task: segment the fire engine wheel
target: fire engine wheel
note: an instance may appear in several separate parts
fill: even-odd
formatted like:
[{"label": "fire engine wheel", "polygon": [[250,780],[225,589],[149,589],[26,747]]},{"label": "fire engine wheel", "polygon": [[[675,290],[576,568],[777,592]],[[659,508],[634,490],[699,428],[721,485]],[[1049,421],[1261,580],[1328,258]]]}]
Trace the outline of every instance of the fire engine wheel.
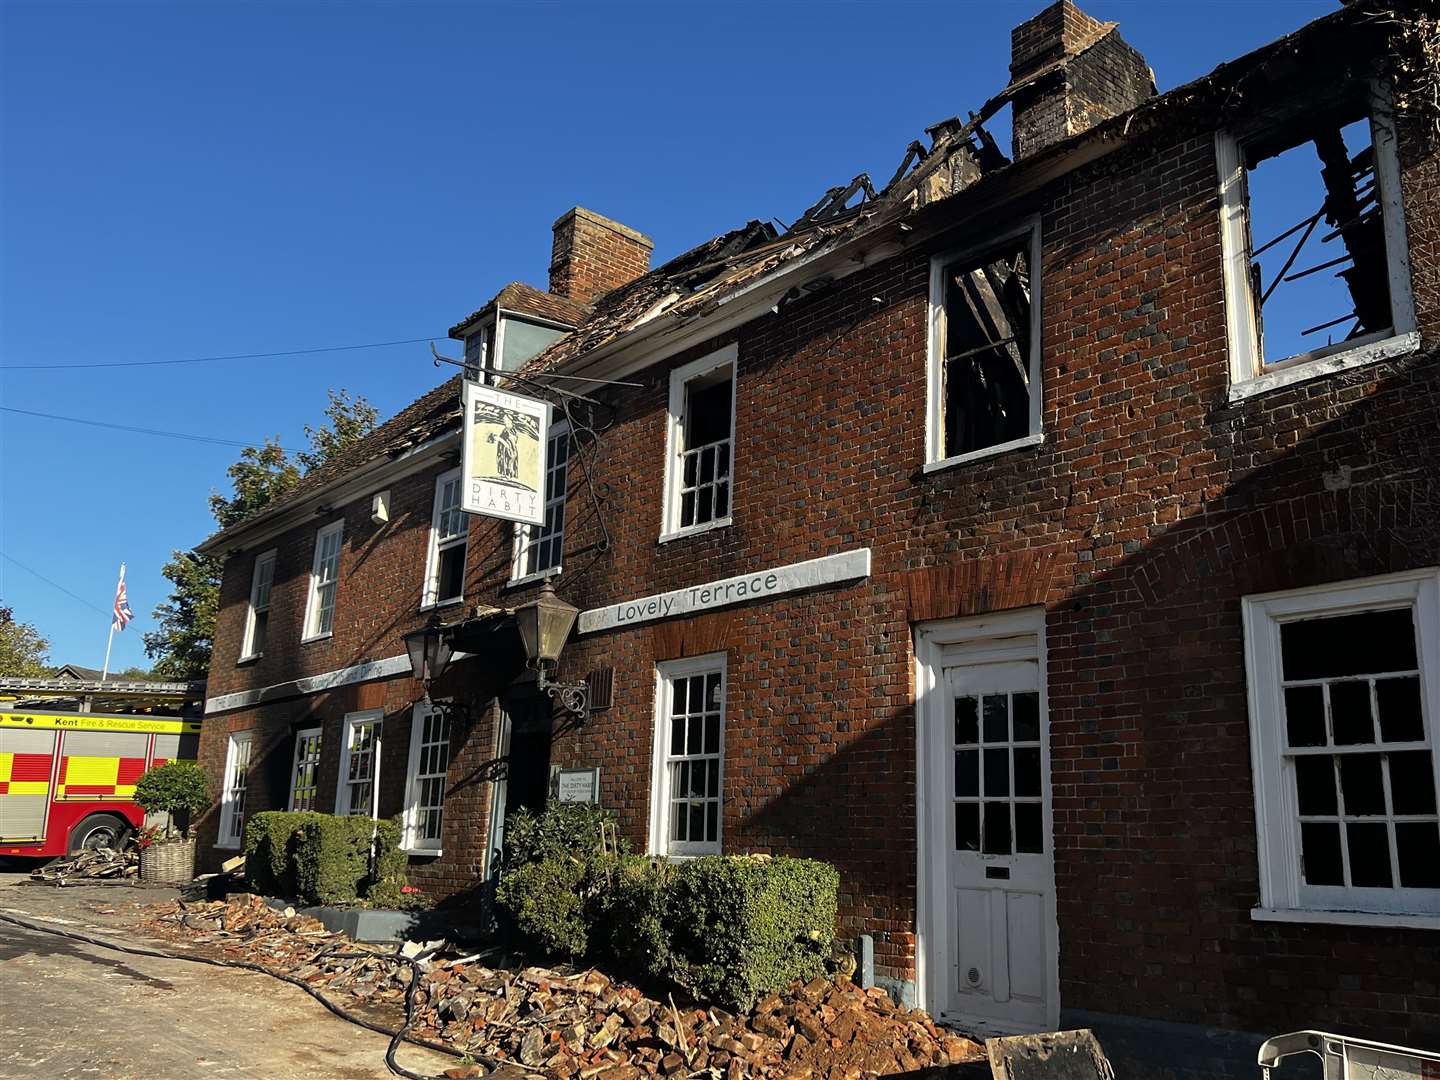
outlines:
[{"label": "fire engine wheel", "polygon": [[68,848],[71,854],[100,847],[116,847],[129,828],[129,824],[123,819],[110,814],[97,814],[85,819],[70,832]]}]

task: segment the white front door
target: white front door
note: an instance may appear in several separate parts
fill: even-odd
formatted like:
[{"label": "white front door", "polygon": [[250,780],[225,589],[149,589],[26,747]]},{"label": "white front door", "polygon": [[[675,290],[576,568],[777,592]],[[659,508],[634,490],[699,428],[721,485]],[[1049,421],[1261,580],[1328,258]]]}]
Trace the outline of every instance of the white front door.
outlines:
[{"label": "white front door", "polygon": [[927,1004],[945,1020],[998,1032],[1050,1029],[1058,1023],[1058,940],[1051,824],[1048,733],[1040,647],[1044,622],[1037,633],[964,639],[965,630],[999,632],[1012,624],[1009,620],[958,626],[960,640],[931,639],[921,651],[922,675],[922,807],[927,811],[922,847],[922,887],[927,889],[929,915],[922,926]]}]

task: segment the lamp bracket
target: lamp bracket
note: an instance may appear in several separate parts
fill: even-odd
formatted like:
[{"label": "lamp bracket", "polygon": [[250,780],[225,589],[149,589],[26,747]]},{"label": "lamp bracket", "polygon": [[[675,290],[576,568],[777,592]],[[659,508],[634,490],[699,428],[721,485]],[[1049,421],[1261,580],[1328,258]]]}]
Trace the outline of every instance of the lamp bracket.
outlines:
[{"label": "lamp bracket", "polygon": [[537,690],[546,694],[552,699],[558,701],[563,709],[572,714],[580,724],[588,720],[590,715],[589,700],[589,687],[587,682],[567,683],[555,681],[549,678],[545,666],[541,665],[537,670],[535,686]]}]

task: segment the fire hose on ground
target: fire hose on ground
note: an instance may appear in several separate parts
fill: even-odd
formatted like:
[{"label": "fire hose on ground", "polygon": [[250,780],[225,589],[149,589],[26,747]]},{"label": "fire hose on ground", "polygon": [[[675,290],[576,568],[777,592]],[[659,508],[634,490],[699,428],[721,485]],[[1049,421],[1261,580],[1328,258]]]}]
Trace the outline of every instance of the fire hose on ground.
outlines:
[{"label": "fire hose on ground", "polygon": [[436,950],[431,949],[412,957],[398,953],[346,952],[336,948],[324,949],[311,958],[311,963],[327,957],[342,959],[376,958],[408,965],[410,976],[405,995],[405,1023],[397,1029],[357,1016],[340,1007],[303,980],[283,972],[245,961],[229,960],[126,945],[40,923],[0,911],[0,920],[36,932],[62,937],[116,952],[162,959],[179,960],[261,973],[298,987],[320,1003],[331,1013],[348,1022],[388,1037],[390,1041],[385,1054],[385,1063],[392,1072],[409,1080],[442,1080],[409,1070],[399,1064],[395,1056],[400,1044],[407,1043],[457,1058],[473,1061],[492,1071],[500,1066],[502,1062],[480,1055],[468,1054],[453,1047],[410,1035],[409,1031],[415,1021],[415,996],[422,973],[419,962]]}]

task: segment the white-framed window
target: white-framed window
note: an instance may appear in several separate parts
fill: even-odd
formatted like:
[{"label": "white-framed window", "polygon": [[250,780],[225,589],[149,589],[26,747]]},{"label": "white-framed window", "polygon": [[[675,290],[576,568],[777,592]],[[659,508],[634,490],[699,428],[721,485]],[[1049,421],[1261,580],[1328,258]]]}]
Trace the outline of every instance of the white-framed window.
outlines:
[{"label": "white-framed window", "polygon": [[315,809],[318,784],[318,772],[322,742],[322,727],[313,727],[295,731],[289,802],[289,811],[306,811]]},{"label": "white-framed window", "polygon": [[1437,727],[1440,723],[1440,569],[1428,570],[1244,598],[1243,607],[1262,902],[1255,917],[1299,921],[1408,924],[1440,927],[1440,816],[1437,812]]},{"label": "white-framed window", "polygon": [[471,369],[471,377],[476,381],[488,385],[494,381],[494,376],[484,370],[486,368],[497,368],[496,360],[496,323],[491,321],[469,333],[464,340],[464,356],[466,365]]},{"label": "white-framed window", "polygon": [[519,524],[515,526],[514,556],[512,566],[512,583],[541,575],[560,572],[563,558],[566,492],[568,481],[568,463],[571,443],[568,425],[563,419],[550,424],[546,462],[546,482],[545,523],[541,527]]},{"label": "white-framed window", "polygon": [[217,847],[228,849],[238,848],[242,845],[245,820],[245,804],[248,774],[252,758],[254,732],[231,733],[228,740],[220,807],[220,815]]},{"label": "white-framed window", "polygon": [[1220,181],[1222,238],[1230,363],[1231,400],[1413,351],[1420,345],[1413,304],[1392,110],[1386,90],[1371,85],[1361,97],[1319,106],[1279,124],[1216,134],[1216,154]]},{"label": "white-framed window", "polygon": [[670,372],[663,538],[729,525],[732,519],[733,457],[735,429],[735,393],[738,347],[733,344]]},{"label": "white-framed window", "polygon": [[686,857],[720,853],[723,810],[724,734],[726,691],[726,656],[722,653],[657,664],[656,730],[653,757],[651,829],[651,853]]},{"label": "white-framed window", "polygon": [[304,640],[312,640],[331,636],[332,632],[343,540],[343,519],[320,529],[316,538],[306,611]]},{"label": "white-framed window", "polygon": [[336,813],[342,816],[353,815],[375,817],[378,812],[378,792],[383,712],[375,708],[345,715],[342,736],[342,747],[336,801]]},{"label": "white-framed window", "polygon": [[252,573],[252,585],[242,646],[240,661],[252,660],[263,655],[268,628],[272,589],[277,556],[275,549],[257,556]]},{"label": "white-framed window", "polygon": [[442,847],[443,809],[450,749],[450,731],[447,710],[421,703],[414,706],[411,727],[403,847],[408,850],[439,854]]},{"label": "white-framed window", "polygon": [[460,467],[436,477],[431,526],[428,546],[426,576],[422,599],[422,607],[451,603],[462,599],[467,551],[469,517],[461,508],[462,477]]},{"label": "white-framed window", "polygon": [[1042,439],[1040,223],[1032,219],[980,246],[932,258],[930,270],[930,321],[927,388],[927,469],[939,468],[1039,443]]}]

